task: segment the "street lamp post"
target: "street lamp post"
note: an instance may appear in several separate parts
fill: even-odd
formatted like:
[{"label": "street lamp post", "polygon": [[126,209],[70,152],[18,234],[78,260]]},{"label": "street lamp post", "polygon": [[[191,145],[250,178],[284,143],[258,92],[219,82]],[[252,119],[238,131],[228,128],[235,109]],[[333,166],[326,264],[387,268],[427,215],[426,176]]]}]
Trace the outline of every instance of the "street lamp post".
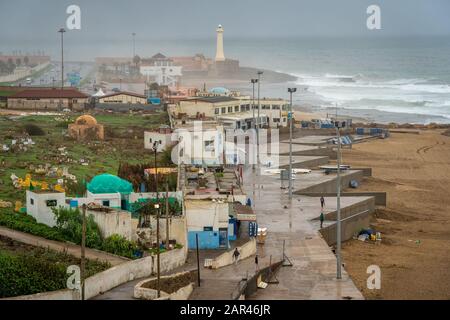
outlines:
[{"label": "street lamp post", "polygon": [[258,71],[257,73],[258,77],[257,81],[258,85],[258,94],[257,92],[258,98],[258,110],[257,117],[258,115],[257,124],[257,160],[258,168],[260,163],[259,146],[259,137],[260,119],[260,111],[261,107],[260,100],[260,84],[261,80],[260,78],[263,73],[263,71]]},{"label": "street lamp post", "polygon": [[[251,79],[252,87],[252,103],[253,121],[253,126],[256,131],[256,127],[255,110],[255,83],[258,83],[258,79],[253,79],[255,78]],[[254,158],[252,159],[253,163],[252,165],[253,169],[255,169]]]},{"label": "street lamp post", "polygon": [[337,103],[336,106],[336,114],[335,125],[338,144],[337,165],[337,233],[336,231],[337,237],[336,253],[337,259],[337,279],[342,279],[342,275],[341,271],[342,267],[341,258],[341,208],[340,204],[341,188],[341,176],[340,172],[341,168],[341,140],[339,127],[339,123],[337,119]]},{"label": "street lamp post", "polygon": [[61,29],[57,32],[60,33],[61,33],[61,89],[65,88],[64,87],[64,43],[63,36],[66,31],[64,28],[59,28]]},{"label": "street lamp post", "polygon": [[160,144],[156,140],[153,144],[154,157],[155,177],[156,202],[155,207],[156,211],[157,229],[157,296],[159,299],[160,295],[160,245],[159,240],[160,236],[159,217],[159,196],[158,187],[157,156],[158,145]]},{"label": "street lamp post", "polygon": [[292,139],[293,121],[292,100],[292,94],[296,92],[298,88],[288,88],[288,91],[290,95],[290,107],[288,116],[289,120],[289,174],[289,200],[292,200]]}]

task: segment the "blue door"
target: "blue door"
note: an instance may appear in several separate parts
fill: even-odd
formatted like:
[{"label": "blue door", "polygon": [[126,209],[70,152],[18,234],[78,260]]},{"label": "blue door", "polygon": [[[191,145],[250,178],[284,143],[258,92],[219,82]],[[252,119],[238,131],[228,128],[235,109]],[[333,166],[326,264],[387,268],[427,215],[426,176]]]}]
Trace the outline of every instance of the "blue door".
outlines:
[{"label": "blue door", "polygon": [[219,247],[223,248],[227,248],[228,246],[228,229],[226,228],[220,228],[219,231]]}]

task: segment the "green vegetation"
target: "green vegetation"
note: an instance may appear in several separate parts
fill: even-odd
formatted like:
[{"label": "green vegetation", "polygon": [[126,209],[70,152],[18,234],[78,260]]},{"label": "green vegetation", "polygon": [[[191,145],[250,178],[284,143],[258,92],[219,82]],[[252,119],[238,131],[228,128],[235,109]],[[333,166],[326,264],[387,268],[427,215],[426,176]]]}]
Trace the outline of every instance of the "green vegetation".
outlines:
[{"label": "green vegetation", "polygon": [[[0,238],[0,298],[31,294],[41,292],[58,290],[66,288],[66,282],[69,275],[66,272],[68,266],[73,265],[80,265],[80,260],[70,255],[63,253],[59,253],[48,249],[38,248],[16,242],[6,238]],[[110,267],[109,263],[97,261],[87,260],[86,265],[86,278],[104,270]]]},{"label": "green vegetation", "polygon": [[136,258],[136,254],[138,250],[138,248],[136,244],[127,240],[123,237],[119,235],[115,234],[105,239],[103,243],[103,250],[120,256],[131,258]]},{"label": "green vegetation", "polygon": [[[81,244],[82,240],[82,226],[83,220],[82,215],[78,208],[74,209],[68,208],[59,208],[54,210],[53,210],[56,220],[56,227],[64,238],[72,242],[77,244]],[[86,246],[90,248],[102,249],[102,240],[99,228],[95,222],[92,215],[88,215],[86,218]]]},{"label": "green vegetation", "polygon": [[5,209],[0,209],[0,225],[12,229],[28,233],[45,238],[51,240],[61,241],[65,241],[67,239],[56,228],[52,228],[46,225],[41,223],[37,223],[35,219],[29,215],[18,213],[10,212]]}]

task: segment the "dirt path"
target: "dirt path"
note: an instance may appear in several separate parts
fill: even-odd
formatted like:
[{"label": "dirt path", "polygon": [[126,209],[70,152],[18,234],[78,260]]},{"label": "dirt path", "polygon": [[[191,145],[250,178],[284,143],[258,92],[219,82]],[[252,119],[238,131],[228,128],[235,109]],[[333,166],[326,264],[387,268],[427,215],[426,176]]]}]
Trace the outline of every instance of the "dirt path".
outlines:
[{"label": "dirt path", "polygon": [[[56,251],[65,251],[69,254],[74,256],[80,259],[81,253],[81,247],[77,245],[50,240],[40,237],[25,233],[0,226],[0,235],[4,236],[23,243],[31,245],[40,247],[49,248]],[[85,254],[87,259],[94,260],[107,261],[113,266],[120,264],[124,262],[129,261],[129,259],[117,256],[100,251],[88,248],[86,248]]]},{"label": "dirt path", "polygon": [[[344,262],[349,273],[366,298],[399,299],[450,299],[450,293],[450,137],[444,136],[437,130],[428,130],[416,135],[394,133],[388,140],[376,140],[356,145],[352,150],[345,150],[343,156],[344,162],[354,166],[367,166],[373,168],[373,177],[367,179],[358,190],[386,191],[388,195],[388,208],[379,211],[372,227],[383,233],[383,241],[381,247],[353,240],[346,243],[343,248]],[[381,290],[366,290],[366,267],[372,264],[380,265],[382,275]]]}]

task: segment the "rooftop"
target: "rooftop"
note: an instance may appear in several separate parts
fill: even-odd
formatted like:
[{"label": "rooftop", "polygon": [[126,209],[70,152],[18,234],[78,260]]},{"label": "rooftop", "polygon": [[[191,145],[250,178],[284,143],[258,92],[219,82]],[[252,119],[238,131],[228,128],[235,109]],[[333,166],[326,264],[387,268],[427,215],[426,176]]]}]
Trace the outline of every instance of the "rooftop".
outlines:
[{"label": "rooftop", "polygon": [[232,97],[224,96],[215,96],[213,97],[194,97],[190,99],[182,100],[185,101],[196,101],[212,103],[224,102],[233,101],[238,101],[238,99]]},{"label": "rooftop", "polygon": [[11,98],[88,98],[87,95],[74,88],[63,88],[65,89],[57,88],[48,88],[44,89],[28,88],[29,89],[22,90],[11,96]]},{"label": "rooftop", "polygon": [[147,96],[140,94],[132,92],[122,91],[118,91],[120,92],[116,92],[104,95],[99,98],[104,98],[111,97],[119,95],[127,95],[136,97],[141,98],[147,98]]}]

